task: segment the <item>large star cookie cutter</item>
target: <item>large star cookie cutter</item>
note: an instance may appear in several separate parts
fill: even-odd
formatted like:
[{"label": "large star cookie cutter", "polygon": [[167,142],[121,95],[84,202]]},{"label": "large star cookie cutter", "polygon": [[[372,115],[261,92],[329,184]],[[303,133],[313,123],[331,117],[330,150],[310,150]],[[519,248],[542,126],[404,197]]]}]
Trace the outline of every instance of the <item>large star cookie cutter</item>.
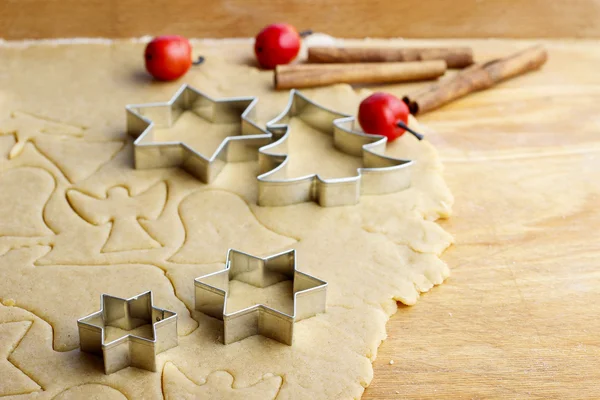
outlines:
[{"label": "large star cookie cutter", "polygon": [[[214,180],[227,162],[235,162],[256,160],[258,148],[271,142],[271,135],[252,121],[258,99],[254,97],[245,97],[216,100],[184,83],[169,102],[140,104],[131,104],[126,106],[127,122],[127,133],[135,138],[134,145],[134,161],[136,169],[181,167],[204,183],[209,183]],[[207,156],[202,154],[183,142],[177,141],[161,141],[154,138],[154,128],[171,128],[185,111],[189,111],[213,124],[240,123],[239,135],[226,137],[211,156]]]},{"label": "large star cookie cutter", "polygon": [[[387,138],[383,136],[364,133],[355,129],[355,118],[346,114],[340,113],[321,106],[309,99],[297,90],[292,90],[286,109],[278,116],[266,124],[276,141],[259,149],[259,165],[261,173],[258,177],[258,204],[262,206],[282,206],[311,201],[315,201],[322,206],[337,206],[358,204],[361,194],[385,194],[400,191],[410,186],[413,161],[384,156]],[[353,156],[362,157],[364,167],[357,169],[357,176],[329,179],[323,179],[317,174],[294,178],[288,178],[287,171],[288,160],[287,151],[287,143],[291,132],[288,124],[292,117],[300,118],[305,123],[325,134],[333,136],[333,144],[336,149]]]},{"label": "large star cookie cutter", "polygon": [[[229,344],[257,334],[273,339],[292,346],[294,323],[326,311],[326,295],[327,283],[310,275],[297,270],[295,250],[290,250],[264,258],[254,256],[235,250],[229,249],[225,269],[195,279],[195,309],[215,318],[221,319],[224,323],[223,344]],[[257,304],[231,313],[227,313],[227,301],[229,294],[229,284],[230,280],[237,280],[256,287],[263,288],[285,280],[293,280],[293,313],[286,313],[263,304]]]},{"label": "large star cookie cutter", "polygon": [[[77,321],[79,332],[81,351],[102,355],[105,373],[109,374],[130,366],[145,369],[151,371],[156,371],[156,355],[161,352],[177,346],[178,342],[177,329],[177,313],[154,307],[152,297],[153,292],[149,291],[127,299],[101,294],[101,310],[82,318]],[[107,328],[117,328],[122,330],[129,331],[140,328],[137,332],[117,335],[113,332],[107,332]],[[115,336],[108,341],[107,336]]]}]

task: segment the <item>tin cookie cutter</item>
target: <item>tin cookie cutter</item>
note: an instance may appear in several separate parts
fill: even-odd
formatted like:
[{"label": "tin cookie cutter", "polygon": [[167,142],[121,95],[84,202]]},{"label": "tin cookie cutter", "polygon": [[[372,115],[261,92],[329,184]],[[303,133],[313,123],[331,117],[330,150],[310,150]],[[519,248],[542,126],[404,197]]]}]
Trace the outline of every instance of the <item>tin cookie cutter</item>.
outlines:
[{"label": "tin cookie cutter", "polygon": [[[127,299],[101,294],[101,310],[82,318],[77,321],[79,333],[81,351],[102,355],[105,373],[109,374],[130,366],[145,369],[151,371],[156,371],[156,355],[161,352],[177,346],[178,342],[177,329],[177,313],[159,308],[153,306],[152,292],[149,291]],[[129,331],[147,324],[151,324],[151,333],[146,337],[133,333],[122,335],[108,342],[106,328],[111,327]]]},{"label": "tin cookie cutter", "polygon": [[[324,207],[358,204],[361,194],[385,194],[400,191],[410,186],[411,178],[411,171],[414,161],[384,156],[387,140],[385,136],[368,134],[355,130],[355,118],[346,114],[340,113],[321,106],[309,99],[297,90],[291,90],[289,101],[285,110],[265,126],[273,134],[274,142],[259,149],[259,165],[261,173],[258,177],[258,205],[263,206],[283,206],[305,202],[314,201]],[[291,133],[289,123],[292,117],[297,117],[310,126],[328,135],[333,136],[333,143],[335,148],[349,155],[362,157],[364,167],[357,169],[357,176],[329,179],[323,179],[317,174],[294,178],[287,178],[287,143]]]},{"label": "tin cookie cutter", "polygon": [[[273,339],[292,346],[294,322],[325,312],[327,283],[296,269],[296,250],[290,250],[263,258],[231,249],[228,252],[225,269],[195,279],[195,309],[215,318],[221,319],[224,323],[223,344],[229,344],[257,334]],[[282,281],[293,280],[293,313],[289,314],[260,303],[231,313],[226,312],[230,281],[234,279],[257,287],[263,288]]]},{"label": "tin cookie cutter", "polygon": [[[252,121],[258,99],[254,97],[245,97],[216,100],[184,83],[169,101],[161,103],[131,104],[126,106],[127,126],[127,133],[135,138],[134,145],[134,161],[136,169],[181,167],[198,179],[205,183],[212,182],[227,162],[235,162],[256,160],[258,148],[271,142],[272,135],[260,127]],[[171,128],[186,110],[212,123],[217,124],[240,122],[240,134],[226,137],[211,156],[207,157],[183,142],[177,141],[161,141],[154,138],[154,128]]]}]

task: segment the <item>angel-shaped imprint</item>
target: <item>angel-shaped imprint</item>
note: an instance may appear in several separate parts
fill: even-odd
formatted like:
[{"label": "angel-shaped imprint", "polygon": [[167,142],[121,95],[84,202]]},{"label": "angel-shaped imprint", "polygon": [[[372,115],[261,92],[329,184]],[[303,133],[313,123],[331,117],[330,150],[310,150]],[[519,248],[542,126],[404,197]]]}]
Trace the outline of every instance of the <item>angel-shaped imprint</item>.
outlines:
[{"label": "angel-shaped imprint", "polygon": [[165,182],[160,182],[139,195],[131,196],[127,188],[120,186],[116,186],[109,189],[105,198],[94,197],[74,189],[67,192],[67,198],[71,206],[81,218],[89,223],[97,226],[112,223],[112,227],[107,240],[103,247],[101,252],[112,252],[149,249],[163,247],[140,225],[140,220],[155,220],[160,216],[167,200],[167,186]]}]

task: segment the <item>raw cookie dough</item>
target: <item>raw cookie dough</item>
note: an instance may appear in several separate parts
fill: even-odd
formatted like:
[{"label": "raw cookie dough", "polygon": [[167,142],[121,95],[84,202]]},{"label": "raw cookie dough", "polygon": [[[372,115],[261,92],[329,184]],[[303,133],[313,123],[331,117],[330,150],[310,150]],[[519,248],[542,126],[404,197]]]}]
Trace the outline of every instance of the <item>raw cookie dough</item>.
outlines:
[{"label": "raw cookie dough", "polygon": [[[372,365],[379,345],[385,337],[385,322],[397,310],[396,301],[414,305],[421,293],[442,282],[450,272],[439,256],[453,239],[433,221],[448,216],[453,199],[442,177],[442,166],[434,147],[407,134],[387,147],[390,155],[417,160],[411,188],[395,194],[363,197],[357,206],[322,208],[313,203],[275,208],[257,207],[257,162],[228,164],[212,185],[203,184],[178,168],[137,171],[132,168],[132,140],[124,134],[126,104],[168,100],[184,82],[214,97],[259,96],[258,121],[262,124],[280,112],[288,100],[288,92],[272,92],[272,72],[255,69],[250,42],[195,41],[194,52],[206,56],[206,62],[175,83],[152,82],[143,69],[143,44],[131,41],[103,42],[90,44],[1,44],[0,49],[0,185],[0,301],[0,396],[35,395],[37,399],[101,398],[156,399],[164,398],[333,399],[359,398],[372,378]],[[263,256],[295,247],[299,269],[329,282],[326,313],[297,323],[293,347],[257,335],[225,347],[221,342],[222,323],[193,310],[193,278],[222,268],[229,247]],[[178,312],[179,346],[158,355],[158,373],[130,367],[106,376],[100,358],[79,352],[76,320],[99,309],[101,292],[128,298],[147,290],[153,290],[155,306]],[[330,140],[298,121],[292,121],[291,174],[322,172],[331,177],[351,174],[361,161],[335,152]],[[303,92],[324,106],[353,115],[366,92],[340,85]],[[243,285],[234,285],[232,307],[242,307],[266,295]],[[271,301],[288,308],[290,285],[281,284],[268,288]],[[210,153],[219,137],[196,141],[200,151]],[[180,123],[203,126],[191,117]],[[177,125],[164,137],[177,136]],[[221,127],[217,136],[231,128]]]}]

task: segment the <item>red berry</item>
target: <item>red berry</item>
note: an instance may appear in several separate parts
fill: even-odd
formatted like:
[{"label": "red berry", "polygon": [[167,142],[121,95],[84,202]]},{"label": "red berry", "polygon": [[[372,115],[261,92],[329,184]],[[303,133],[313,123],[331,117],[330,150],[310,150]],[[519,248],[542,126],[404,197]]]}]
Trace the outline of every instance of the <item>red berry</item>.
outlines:
[{"label": "red berry", "polygon": [[256,36],[254,49],[258,62],[262,68],[268,69],[272,69],[281,64],[287,64],[294,60],[297,56],[300,48],[301,38],[298,32],[293,26],[286,24],[273,24],[266,27]]},{"label": "red berry", "polygon": [[172,35],[160,36],[155,38],[146,46],[145,53],[145,63],[147,71],[156,79],[166,81],[174,80],[180,77],[186,73],[192,64],[191,55],[192,48],[188,40],[184,37]]},{"label": "red berry", "polygon": [[399,122],[407,124],[409,112],[408,106],[401,100],[391,94],[380,92],[376,92],[362,101],[359,107],[358,120],[362,128],[366,133],[383,135],[387,137],[390,142],[403,135],[406,130],[398,125]]}]

